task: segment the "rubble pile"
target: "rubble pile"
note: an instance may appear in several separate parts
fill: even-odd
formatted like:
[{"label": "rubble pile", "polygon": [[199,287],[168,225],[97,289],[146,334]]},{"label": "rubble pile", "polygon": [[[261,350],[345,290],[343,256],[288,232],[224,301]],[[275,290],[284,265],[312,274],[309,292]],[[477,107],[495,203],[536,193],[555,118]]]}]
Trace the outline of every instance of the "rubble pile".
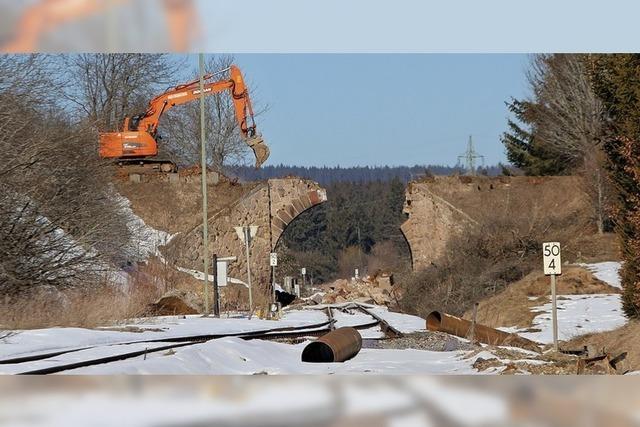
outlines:
[{"label": "rubble pile", "polygon": [[196,314],[199,312],[199,303],[197,293],[174,290],[167,293],[153,303],[148,306],[148,311],[147,315],[158,316],[189,315]]},{"label": "rubble pile", "polygon": [[348,302],[348,301],[388,306],[397,301],[399,288],[393,286],[393,275],[383,273],[376,276],[368,276],[364,278],[348,280],[342,279],[320,286],[320,288],[324,294],[317,293],[312,301],[318,304],[330,304]]}]

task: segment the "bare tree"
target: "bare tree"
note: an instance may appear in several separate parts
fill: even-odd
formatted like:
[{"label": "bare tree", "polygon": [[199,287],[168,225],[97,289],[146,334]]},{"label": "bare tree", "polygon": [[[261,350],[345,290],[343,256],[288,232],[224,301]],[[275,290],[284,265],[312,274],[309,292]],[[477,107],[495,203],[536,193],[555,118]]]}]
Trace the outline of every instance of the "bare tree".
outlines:
[{"label": "bare tree", "polygon": [[50,97],[56,86],[55,73],[51,73],[49,57],[29,56],[2,57],[0,64],[0,139],[4,167],[0,169],[0,254],[0,288],[5,294],[20,293],[46,285],[60,287],[94,283],[97,277],[127,257],[129,234],[127,221],[115,202],[110,180],[113,172],[110,166],[99,159],[96,152],[97,135],[91,126],[77,124],[69,119],[64,109],[55,105],[56,97]]},{"label": "bare tree", "polygon": [[100,131],[117,131],[125,116],[138,114],[146,110],[148,101],[168,86],[181,78],[180,69],[182,62],[178,61],[166,54],[147,54],[119,53],[117,54],[88,54],[72,55],[64,58],[69,83],[65,95],[78,109],[80,114],[96,125]]},{"label": "bare tree", "polygon": [[592,199],[594,210],[594,218],[599,233],[603,233],[607,206],[609,202],[609,187],[607,175],[604,169],[604,157],[601,144],[604,128],[604,106],[593,90],[586,68],[585,56],[576,54],[538,54],[533,57],[531,71],[528,77],[536,101],[531,103],[536,125],[535,137],[571,171],[579,173],[584,179],[584,190]]},{"label": "bare tree", "polygon": [[[205,99],[205,126],[207,138],[207,164],[220,171],[225,165],[233,165],[245,163],[247,156],[251,154],[251,150],[244,142],[239,133],[232,99],[229,93],[224,92],[210,96]],[[199,102],[184,105],[173,109],[166,114],[160,127],[160,131],[164,138],[164,150],[174,156],[179,163],[188,164],[195,164],[199,162],[200,156],[200,115]],[[205,65],[208,72],[214,72],[227,69],[233,62],[233,56],[224,55],[210,57]],[[265,107],[255,110],[257,114],[264,113]],[[193,77],[198,77],[196,72]],[[224,77],[223,73],[220,78]]]}]

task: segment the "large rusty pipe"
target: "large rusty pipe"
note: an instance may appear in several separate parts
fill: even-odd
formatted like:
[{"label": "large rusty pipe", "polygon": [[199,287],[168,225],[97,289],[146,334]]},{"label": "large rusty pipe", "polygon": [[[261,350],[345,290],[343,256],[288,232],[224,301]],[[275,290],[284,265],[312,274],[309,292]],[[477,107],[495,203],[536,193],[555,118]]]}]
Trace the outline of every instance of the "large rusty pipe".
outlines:
[{"label": "large rusty pipe", "polygon": [[[509,333],[476,323],[474,332],[475,340],[490,345],[509,346],[518,347],[533,351],[540,352],[540,347],[537,343],[512,333]],[[427,317],[426,322],[427,329],[431,331],[438,331],[443,332],[463,338],[468,338],[472,327],[472,322],[460,318],[436,311],[432,311]]]},{"label": "large rusty pipe", "polygon": [[343,327],[335,330],[324,335],[315,341],[307,345],[302,352],[302,362],[323,363],[343,362],[350,359],[358,354],[362,346],[362,338],[358,331],[354,328],[348,327]]}]

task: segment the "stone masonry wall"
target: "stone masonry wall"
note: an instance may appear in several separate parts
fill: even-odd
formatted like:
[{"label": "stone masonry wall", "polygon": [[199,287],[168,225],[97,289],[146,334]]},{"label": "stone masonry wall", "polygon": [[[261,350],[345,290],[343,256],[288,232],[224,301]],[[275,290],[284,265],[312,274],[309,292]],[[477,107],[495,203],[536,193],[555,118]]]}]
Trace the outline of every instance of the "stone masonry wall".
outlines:
[{"label": "stone masonry wall", "polygon": [[[270,179],[258,186],[251,192],[227,208],[211,215],[208,224],[208,242],[210,255],[216,254],[220,257],[236,256],[236,261],[229,265],[229,276],[247,282],[245,246],[236,233],[234,227],[245,225],[255,225],[259,227],[256,235],[251,243],[252,281],[254,286],[266,290],[270,283],[269,253],[273,250],[287,225],[301,213],[311,207],[326,201],[326,191],[314,182],[297,178]],[[176,236],[164,251],[172,262],[178,266],[202,271],[202,226],[198,226],[190,231]]]},{"label": "stone masonry wall", "polygon": [[507,212],[519,221],[526,223],[534,221],[538,218],[554,218],[557,224],[565,224],[577,233],[590,227],[590,205],[582,183],[579,178],[571,176],[545,177],[481,177],[457,176],[428,178],[422,181],[410,183],[407,188],[404,212],[408,217],[401,229],[409,245],[412,257],[412,265],[414,271],[423,269],[434,263],[443,255],[451,238],[471,226],[486,224]]}]

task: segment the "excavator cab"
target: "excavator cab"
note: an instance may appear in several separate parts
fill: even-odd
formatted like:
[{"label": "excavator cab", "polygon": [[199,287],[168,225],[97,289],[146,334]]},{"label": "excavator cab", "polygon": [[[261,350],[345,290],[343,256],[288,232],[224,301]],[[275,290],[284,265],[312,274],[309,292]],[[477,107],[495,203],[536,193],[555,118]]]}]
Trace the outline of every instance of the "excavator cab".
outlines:
[{"label": "excavator cab", "polygon": [[109,158],[113,159],[124,158],[140,158],[157,156],[158,152],[157,142],[153,136],[146,132],[134,131],[125,131],[121,132],[100,133],[99,153],[102,158]]}]

